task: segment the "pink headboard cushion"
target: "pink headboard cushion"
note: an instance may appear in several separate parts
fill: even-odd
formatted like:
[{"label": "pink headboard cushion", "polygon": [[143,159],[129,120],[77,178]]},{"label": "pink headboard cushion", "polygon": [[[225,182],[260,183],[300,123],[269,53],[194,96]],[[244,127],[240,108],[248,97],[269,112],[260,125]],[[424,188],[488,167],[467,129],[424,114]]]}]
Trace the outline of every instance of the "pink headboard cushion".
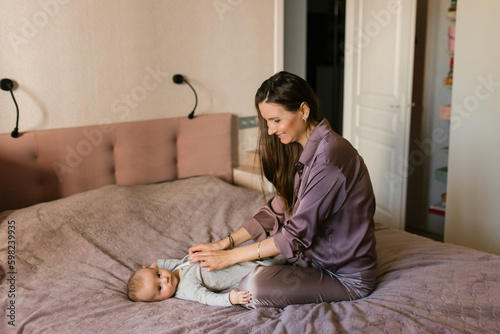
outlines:
[{"label": "pink headboard cushion", "polygon": [[198,175],[213,175],[232,183],[232,162],[231,147],[232,117],[230,113],[196,116],[193,120],[185,117],[94,126],[28,132],[15,139],[8,134],[0,134],[0,212],[9,209],[15,209],[42,202],[48,201],[111,184],[130,185],[151,183]]}]

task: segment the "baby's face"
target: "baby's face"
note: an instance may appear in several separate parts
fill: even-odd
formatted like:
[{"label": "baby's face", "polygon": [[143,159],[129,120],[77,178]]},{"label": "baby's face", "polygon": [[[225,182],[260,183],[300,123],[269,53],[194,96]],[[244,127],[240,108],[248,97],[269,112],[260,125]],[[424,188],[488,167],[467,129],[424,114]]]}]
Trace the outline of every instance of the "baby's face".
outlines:
[{"label": "baby's face", "polygon": [[167,299],[171,297],[175,293],[178,283],[178,279],[170,270],[157,268],[144,268],[139,270],[143,278],[144,282],[143,288],[139,291],[138,295],[142,300],[147,301],[159,301]]}]

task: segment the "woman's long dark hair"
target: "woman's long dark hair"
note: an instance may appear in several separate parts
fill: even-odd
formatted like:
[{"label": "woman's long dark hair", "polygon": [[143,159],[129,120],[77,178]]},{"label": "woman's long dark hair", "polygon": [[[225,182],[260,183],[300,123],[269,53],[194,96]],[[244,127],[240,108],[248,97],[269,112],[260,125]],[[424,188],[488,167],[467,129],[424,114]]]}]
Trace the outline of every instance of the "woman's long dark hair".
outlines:
[{"label": "woman's long dark hair", "polygon": [[290,112],[297,112],[304,101],[309,107],[310,111],[306,126],[316,125],[321,119],[319,111],[319,102],[317,96],[307,82],[298,76],[288,72],[283,71],[277,73],[262,83],[255,96],[255,106],[258,112],[259,124],[259,138],[257,150],[261,160],[261,165],[263,174],[274,186],[278,195],[282,197],[285,211],[291,212],[293,208],[294,177],[295,173],[295,165],[299,158],[302,151],[302,147],[299,143],[295,142],[288,144],[283,144],[277,136],[268,134],[268,129],[267,122],[262,116],[259,107],[259,103],[263,102],[279,104],[286,110]]}]

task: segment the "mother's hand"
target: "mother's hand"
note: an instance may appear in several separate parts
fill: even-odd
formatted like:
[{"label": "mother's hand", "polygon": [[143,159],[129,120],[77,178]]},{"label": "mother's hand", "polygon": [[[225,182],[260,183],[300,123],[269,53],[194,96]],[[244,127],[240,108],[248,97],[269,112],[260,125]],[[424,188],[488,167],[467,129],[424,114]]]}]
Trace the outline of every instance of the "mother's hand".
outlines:
[{"label": "mother's hand", "polygon": [[220,243],[201,243],[197,245],[190,248],[189,249],[189,254],[192,254],[198,252],[205,252],[221,250],[222,249],[219,244]]},{"label": "mother's hand", "polygon": [[231,257],[230,251],[217,250],[215,251],[209,251],[197,252],[193,253],[191,258],[190,263],[200,262],[200,267],[206,269],[204,270],[208,272],[225,268],[232,265],[234,263]]}]

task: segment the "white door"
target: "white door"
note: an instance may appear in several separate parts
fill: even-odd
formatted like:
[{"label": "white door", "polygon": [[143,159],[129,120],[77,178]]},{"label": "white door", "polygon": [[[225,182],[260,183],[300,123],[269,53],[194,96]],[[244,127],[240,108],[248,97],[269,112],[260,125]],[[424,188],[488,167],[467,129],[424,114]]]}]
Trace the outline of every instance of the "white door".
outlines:
[{"label": "white door", "polygon": [[407,162],[409,141],[414,44],[415,36],[416,0],[348,0],[346,4],[345,78],[343,135],[358,149],[368,167],[373,184],[377,205],[375,220],[395,228],[404,229],[405,217],[407,177],[411,171]]}]

